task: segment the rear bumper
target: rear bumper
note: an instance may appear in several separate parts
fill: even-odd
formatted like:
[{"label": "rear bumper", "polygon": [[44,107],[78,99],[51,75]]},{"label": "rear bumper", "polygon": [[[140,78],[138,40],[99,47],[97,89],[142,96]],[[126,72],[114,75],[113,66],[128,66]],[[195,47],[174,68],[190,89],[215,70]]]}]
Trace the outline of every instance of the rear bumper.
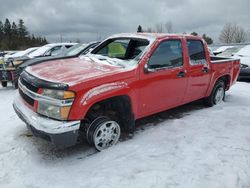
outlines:
[{"label": "rear bumper", "polygon": [[52,142],[53,144],[63,146],[71,146],[75,144],[77,140],[78,136],[78,132],[80,125],[80,121],[61,121],[55,120],[41,116],[38,114],[34,112],[28,107],[26,106],[20,97],[16,97],[15,102],[14,100],[13,106],[15,111],[22,121],[24,121],[29,129],[32,131],[33,135],[47,140]]}]

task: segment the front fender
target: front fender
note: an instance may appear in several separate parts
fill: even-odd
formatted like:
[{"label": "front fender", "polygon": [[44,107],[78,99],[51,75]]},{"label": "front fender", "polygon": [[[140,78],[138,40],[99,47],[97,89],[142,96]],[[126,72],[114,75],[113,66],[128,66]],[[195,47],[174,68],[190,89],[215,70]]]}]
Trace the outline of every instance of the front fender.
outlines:
[{"label": "front fender", "polygon": [[127,95],[130,99],[133,112],[137,109],[134,108],[137,106],[132,104],[132,101],[136,101],[138,100],[133,100],[136,96],[135,91],[130,88],[126,82],[123,82],[119,81],[117,82],[110,83],[106,84],[103,84],[99,86],[97,86],[85,92],[79,96],[78,97],[77,101],[75,102],[74,103],[71,110],[69,119],[76,120],[74,119],[80,120],[84,119],[89,109],[95,104],[101,101],[114,97],[118,96],[122,96]]}]

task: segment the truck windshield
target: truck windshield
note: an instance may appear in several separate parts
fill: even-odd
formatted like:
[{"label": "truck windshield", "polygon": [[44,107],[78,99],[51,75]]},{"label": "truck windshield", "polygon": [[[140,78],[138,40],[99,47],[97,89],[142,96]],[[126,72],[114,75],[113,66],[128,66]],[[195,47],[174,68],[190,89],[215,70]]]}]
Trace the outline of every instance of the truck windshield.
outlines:
[{"label": "truck windshield", "polygon": [[149,46],[150,42],[149,41],[145,39],[129,38],[117,38],[115,39],[109,39],[103,43],[98,47],[91,52],[91,54],[95,54],[101,56],[99,55],[106,57],[110,60],[111,59],[117,59],[120,64],[123,64],[123,66],[131,65],[136,63],[144,53],[147,46]]}]

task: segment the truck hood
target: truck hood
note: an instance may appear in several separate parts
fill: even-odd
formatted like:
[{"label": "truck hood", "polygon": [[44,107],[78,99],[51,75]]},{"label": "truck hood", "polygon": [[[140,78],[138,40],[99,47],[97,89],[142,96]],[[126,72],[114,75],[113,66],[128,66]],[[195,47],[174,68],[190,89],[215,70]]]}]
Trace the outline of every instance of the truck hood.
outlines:
[{"label": "truck hood", "polygon": [[113,75],[113,74],[126,71],[126,69],[122,67],[108,64],[105,60],[94,60],[87,57],[76,57],[78,58],[62,59],[53,61],[49,61],[44,63],[32,66],[26,67],[26,71],[32,75],[43,80],[49,81],[51,82],[69,84],[67,85],[72,86],[82,82],[92,80],[97,78],[101,78],[108,75]]}]

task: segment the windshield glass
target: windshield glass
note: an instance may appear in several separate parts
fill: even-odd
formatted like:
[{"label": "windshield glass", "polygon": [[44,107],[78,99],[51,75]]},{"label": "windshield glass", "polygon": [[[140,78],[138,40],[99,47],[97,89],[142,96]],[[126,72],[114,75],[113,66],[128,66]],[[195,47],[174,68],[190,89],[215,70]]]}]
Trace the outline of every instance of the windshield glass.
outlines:
[{"label": "windshield glass", "polygon": [[44,55],[45,52],[51,48],[51,46],[43,46],[39,48],[33,52],[28,55],[30,58],[31,58]]},{"label": "windshield glass", "polygon": [[91,54],[93,54],[100,55],[97,58],[101,56],[106,59],[104,60],[112,61],[118,64],[125,66],[137,63],[146,50],[150,43],[148,40],[139,38],[112,38],[114,39],[109,39],[103,43],[98,47],[91,52]]},{"label": "windshield glass", "polygon": [[245,46],[243,45],[241,46],[237,46],[231,47],[227,49],[223,52],[219,54],[218,55],[218,56],[225,57],[230,57],[234,55],[236,53]]},{"label": "windshield glass", "polygon": [[76,45],[75,45],[71,47],[65,51],[65,56],[71,56],[76,55],[81,52],[81,51],[87,47],[87,44],[78,44]]}]

